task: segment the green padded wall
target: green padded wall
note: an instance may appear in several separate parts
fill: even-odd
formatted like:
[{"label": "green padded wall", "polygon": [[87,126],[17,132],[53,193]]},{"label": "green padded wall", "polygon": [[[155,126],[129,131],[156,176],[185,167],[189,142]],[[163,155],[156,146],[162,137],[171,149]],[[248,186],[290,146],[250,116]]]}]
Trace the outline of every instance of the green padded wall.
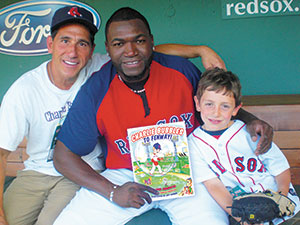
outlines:
[{"label": "green padded wall", "polygon": [[[96,52],[105,53],[104,42],[104,26],[109,16],[119,7],[130,6],[140,11],[149,21],[154,37],[155,44],[167,43],[202,44],[208,45],[220,54],[226,63],[227,68],[235,73],[240,77],[243,87],[243,95],[275,94],[300,94],[300,15],[226,19],[222,18],[221,0],[163,0],[87,0],[83,2],[97,9],[102,19],[102,25],[96,37]],[[50,56],[29,56],[25,57],[0,54],[0,101],[11,84],[24,72],[35,67]],[[19,0],[0,0],[0,9]],[[191,60],[202,70],[204,70],[199,59]]]}]

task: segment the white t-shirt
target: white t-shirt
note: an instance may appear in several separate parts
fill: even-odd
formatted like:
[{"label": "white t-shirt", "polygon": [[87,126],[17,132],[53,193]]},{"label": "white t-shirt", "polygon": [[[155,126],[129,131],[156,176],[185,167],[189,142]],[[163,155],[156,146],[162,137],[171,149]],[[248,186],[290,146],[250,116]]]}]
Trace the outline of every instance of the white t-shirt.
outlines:
[{"label": "white t-shirt", "polygon": [[[61,175],[55,170],[52,159],[48,160],[50,154],[50,150],[56,130],[58,124],[61,123],[61,118],[65,116],[72,104],[73,100],[81,86],[88,78],[94,72],[100,69],[109,59],[107,55],[94,54],[92,58],[88,63],[81,71],[77,80],[69,90],[62,90],[53,85],[49,79],[46,68],[49,61],[45,62],[38,67],[24,74],[17,80],[12,85],[4,96],[0,109],[0,147],[7,150],[12,151],[16,150],[23,138],[27,137],[27,146],[26,151],[29,157],[25,162],[25,170],[34,170],[46,174],[56,176]],[[89,163],[96,170],[102,169],[102,164],[97,157],[102,153],[100,145],[97,145],[94,151],[88,155],[83,157],[85,161]]]}]

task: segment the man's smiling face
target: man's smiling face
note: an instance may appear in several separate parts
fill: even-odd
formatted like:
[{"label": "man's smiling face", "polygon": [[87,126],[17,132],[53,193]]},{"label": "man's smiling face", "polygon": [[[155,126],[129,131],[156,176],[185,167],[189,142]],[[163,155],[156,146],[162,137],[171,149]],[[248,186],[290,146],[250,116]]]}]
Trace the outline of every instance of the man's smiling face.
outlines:
[{"label": "man's smiling face", "polygon": [[153,52],[153,39],[146,26],[141,20],[137,19],[133,19],[133,20],[114,22],[111,23],[108,29],[106,45],[106,49],[110,56],[115,67],[122,78],[124,80],[128,82],[137,82],[143,80],[148,76]]},{"label": "man's smiling face", "polygon": [[51,59],[53,73],[60,76],[63,79],[71,79],[76,78],[80,71],[87,63],[90,58],[91,58],[94,48],[92,45],[90,38],[90,33],[88,29],[82,25],[78,24],[71,24],[63,26],[59,29],[54,39],[49,36],[47,42],[48,40],[48,50],[52,55],[52,61]]}]

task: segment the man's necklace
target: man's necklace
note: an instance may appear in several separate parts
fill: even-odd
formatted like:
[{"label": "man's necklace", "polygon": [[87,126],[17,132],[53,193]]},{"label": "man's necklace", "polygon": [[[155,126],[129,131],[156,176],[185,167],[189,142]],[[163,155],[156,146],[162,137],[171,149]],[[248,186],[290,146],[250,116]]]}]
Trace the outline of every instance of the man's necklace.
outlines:
[{"label": "man's necklace", "polygon": [[[137,94],[139,94],[143,92],[145,92],[145,88],[138,90],[133,89],[127,85],[130,89],[131,91]],[[120,80],[121,81],[124,83],[124,82],[119,74],[118,73],[118,77]]]},{"label": "man's necklace", "polygon": [[145,80],[141,82],[134,84],[134,86],[143,88],[138,90],[132,88],[133,85],[131,83],[130,87],[129,84],[123,81],[120,75],[118,73],[118,77],[120,80],[122,82],[133,92],[141,97],[142,100],[145,113],[145,117],[147,117],[150,113],[150,109],[146,95],[146,92],[144,86],[148,78]]},{"label": "man's necklace", "polygon": [[140,90],[129,89],[132,91],[137,94],[144,92],[145,92],[145,88],[144,88]]}]

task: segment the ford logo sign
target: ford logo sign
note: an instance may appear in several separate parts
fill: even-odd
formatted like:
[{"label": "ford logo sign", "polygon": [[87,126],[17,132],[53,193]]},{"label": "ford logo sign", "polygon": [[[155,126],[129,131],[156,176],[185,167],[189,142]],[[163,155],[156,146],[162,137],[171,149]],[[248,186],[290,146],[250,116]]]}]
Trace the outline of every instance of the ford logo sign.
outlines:
[{"label": "ford logo sign", "polygon": [[26,56],[35,55],[41,55],[48,54],[46,38],[50,35],[50,26],[52,17],[57,9],[69,5],[75,5],[83,7],[91,12],[94,18],[95,24],[99,29],[100,25],[100,16],[93,8],[80,2],[68,0],[38,0],[30,0],[16,3],[0,9],[0,53],[12,55]]}]

